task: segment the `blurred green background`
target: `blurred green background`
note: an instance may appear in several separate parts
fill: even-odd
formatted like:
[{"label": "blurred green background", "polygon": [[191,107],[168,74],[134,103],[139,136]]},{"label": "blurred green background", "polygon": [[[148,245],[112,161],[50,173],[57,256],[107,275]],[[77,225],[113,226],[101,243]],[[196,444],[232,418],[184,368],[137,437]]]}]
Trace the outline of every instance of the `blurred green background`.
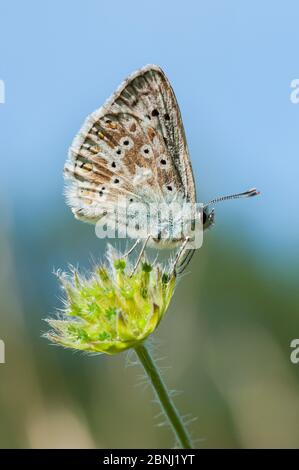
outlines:
[{"label": "blurred green background", "polygon": [[59,285],[52,271],[58,268],[66,269],[69,263],[86,270],[103,255],[104,244],[96,239],[93,228],[74,220],[64,201],[62,170],[68,146],[87,114],[102,103],[127,74],[147,63],[156,62],[164,68],[173,84],[183,113],[200,201],[225,193],[234,192],[256,185],[262,192],[261,198],[224,204],[216,209],[216,226],[205,235],[204,243],[180,281],[168,312],[151,343],[170,389],[181,391],[176,397],[177,406],[190,422],[190,430],[199,448],[299,447],[299,366],[290,362],[290,341],[299,336],[298,247],[298,139],[299,107],[290,102],[290,82],[299,76],[297,46],[299,37],[297,21],[299,9],[297,2],[239,2],[235,1],[187,2],[154,1],[146,15],[137,1],[115,2],[113,8],[104,2],[40,2],[29,0],[23,4],[1,0],[0,75],[6,86],[6,103],[0,106],[0,153],[1,157],[0,190],[0,338],[6,342],[6,364],[0,364],[0,448],[7,448],[151,448],[172,447],[174,442],[170,430],[164,426],[150,388],[144,384],[141,367],[129,366],[134,359],[126,353],[113,357],[80,355],[49,345],[40,335],[47,329],[43,320],[61,306]]},{"label": "blurred green background", "polygon": [[[190,267],[179,283],[170,308],[155,336],[152,346],[170,388],[184,392],[175,397],[181,413],[198,418],[189,427],[199,447],[298,447],[299,389],[298,367],[289,361],[290,341],[299,329],[298,315],[299,295],[294,273],[271,269],[249,252],[245,239],[222,239],[219,225],[207,235],[203,248],[196,254]],[[152,402],[153,397],[149,386],[144,385],[141,367],[125,367],[135,359],[123,353],[118,356],[86,356],[49,345],[40,335],[46,327],[40,320],[61,304],[58,298],[60,294],[55,276],[51,275],[53,259],[56,267],[70,260],[80,260],[80,267],[88,268],[91,250],[97,256],[98,243],[90,227],[67,218],[54,218],[40,220],[43,235],[16,241],[8,221],[1,235],[1,337],[5,340],[7,364],[0,366],[1,382],[0,404],[1,410],[0,447],[101,447],[105,448],[168,447],[174,445],[170,429],[158,426],[161,421],[158,405]]]}]

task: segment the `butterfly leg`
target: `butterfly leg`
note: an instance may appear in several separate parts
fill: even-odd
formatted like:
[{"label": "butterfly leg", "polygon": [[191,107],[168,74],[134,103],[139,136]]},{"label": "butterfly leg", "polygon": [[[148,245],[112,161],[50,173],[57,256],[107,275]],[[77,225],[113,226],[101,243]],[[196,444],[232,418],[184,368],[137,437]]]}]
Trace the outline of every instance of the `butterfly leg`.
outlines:
[{"label": "butterfly leg", "polygon": [[194,249],[190,249],[184,257],[182,261],[178,264],[177,271],[176,271],[178,275],[182,274],[185,270],[189,264],[192,259],[194,254],[196,250]]},{"label": "butterfly leg", "polygon": [[175,273],[177,266],[178,265],[182,255],[184,255],[183,254],[190,239],[190,237],[186,237],[181,247],[177,253],[175,257],[171,271],[171,273]]},{"label": "butterfly leg", "polygon": [[141,239],[137,239],[132,246],[123,256],[125,258],[127,258],[134,250],[141,241]]},{"label": "butterfly leg", "polygon": [[131,278],[135,273],[137,269],[145,251],[147,244],[151,236],[152,235],[148,235],[144,242],[141,250],[138,257],[132,272],[130,275]]}]

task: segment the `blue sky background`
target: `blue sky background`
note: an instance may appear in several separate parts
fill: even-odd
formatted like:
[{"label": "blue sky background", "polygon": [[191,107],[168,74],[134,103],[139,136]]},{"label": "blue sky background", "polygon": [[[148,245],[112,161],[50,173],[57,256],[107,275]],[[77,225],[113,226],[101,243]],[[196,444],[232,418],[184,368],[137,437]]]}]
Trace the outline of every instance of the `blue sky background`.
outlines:
[{"label": "blue sky background", "polygon": [[39,217],[64,210],[65,217],[73,217],[65,205],[62,194],[62,170],[68,147],[87,114],[98,108],[128,74],[147,63],[157,63],[165,70],[174,87],[182,112],[196,178],[199,201],[255,186],[263,192],[260,199],[227,203],[217,208],[218,231],[227,236],[233,228],[236,239],[244,235],[250,249],[278,261],[293,260],[298,254],[299,219],[298,214],[299,106],[290,102],[291,80],[299,78],[298,29],[299,5],[296,1],[205,1],[187,0],[183,2],[172,0],[144,2],[134,0],[107,2],[97,0],[40,2],[31,0],[23,2],[1,0],[0,5],[0,78],[6,83],[6,103],[0,106],[0,153],[1,157],[0,192],[2,203],[12,209],[16,232],[20,221],[28,220],[32,231],[36,230]]}]

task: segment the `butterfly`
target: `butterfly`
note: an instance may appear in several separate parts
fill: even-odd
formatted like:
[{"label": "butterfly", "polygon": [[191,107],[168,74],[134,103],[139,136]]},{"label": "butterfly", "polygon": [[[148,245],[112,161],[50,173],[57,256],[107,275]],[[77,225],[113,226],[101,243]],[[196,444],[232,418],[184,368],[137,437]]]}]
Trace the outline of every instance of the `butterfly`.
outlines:
[{"label": "butterfly", "polygon": [[[192,167],[180,110],[173,89],[163,70],[158,65],[147,65],[134,73],[124,81],[107,102],[88,117],[70,147],[67,161],[64,168],[64,174],[69,183],[66,188],[66,198],[76,218],[92,223],[112,225],[112,216],[117,205],[124,203],[128,205],[140,204],[147,207],[151,204],[163,204],[167,207],[174,203],[196,206],[196,191]],[[174,233],[184,213],[183,209],[176,212],[171,223],[173,231],[165,230],[166,220],[160,220],[159,229],[156,219],[148,226],[144,244],[138,259],[140,260],[147,243],[157,247],[180,247],[174,262],[176,266],[190,241],[190,235]],[[215,199],[202,206],[201,217],[201,228],[205,230],[214,223],[214,210],[209,209],[211,205],[221,200],[234,198],[254,196],[259,193],[254,189],[241,193]],[[124,232],[129,222],[121,216],[118,220],[118,229]],[[194,250],[190,251],[181,264],[182,268],[189,262]],[[147,221],[144,215],[140,225],[145,226]],[[137,235],[137,241],[132,248],[140,242],[141,238]]]}]

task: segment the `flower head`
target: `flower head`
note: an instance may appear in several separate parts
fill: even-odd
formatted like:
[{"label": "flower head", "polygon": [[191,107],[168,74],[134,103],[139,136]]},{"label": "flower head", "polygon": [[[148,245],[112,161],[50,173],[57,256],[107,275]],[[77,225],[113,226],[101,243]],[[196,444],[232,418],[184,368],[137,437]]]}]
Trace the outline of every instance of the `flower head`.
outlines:
[{"label": "flower head", "polygon": [[166,311],[172,296],[175,284],[175,274],[165,274],[159,264],[152,264],[147,261],[141,262],[135,273],[131,275],[131,270],[126,260],[116,253],[109,255],[107,264],[96,267],[89,278],[80,276],[74,268],[70,274],[60,273],[59,276],[66,295],[65,300],[65,308],[60,318],[46,320],[53,329],[45,336],[52,341],[66,347],[91,352],[101,352],[109,354],[115,354],[134,346],[145,339],[155,330]]}]

